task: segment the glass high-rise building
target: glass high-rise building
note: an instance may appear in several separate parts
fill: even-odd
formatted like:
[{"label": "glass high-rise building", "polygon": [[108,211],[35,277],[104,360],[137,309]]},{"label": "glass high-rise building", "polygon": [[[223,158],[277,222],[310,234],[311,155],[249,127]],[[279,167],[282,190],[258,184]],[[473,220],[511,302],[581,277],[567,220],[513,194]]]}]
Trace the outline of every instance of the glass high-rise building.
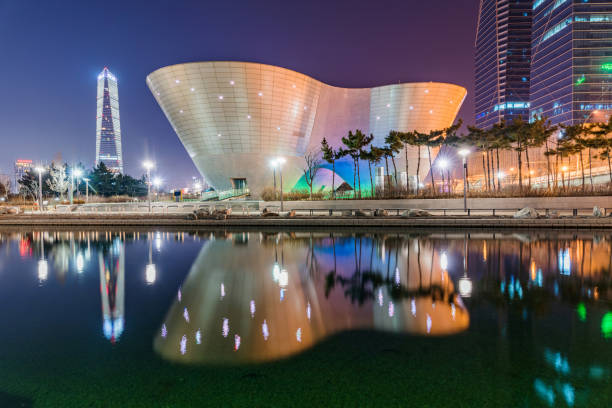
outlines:
[{"label": "glass high-rise building", "polygon": [[612,108],[611,82],[612,78],[612,2],[600,0],[535,0],[533,6],[532,63],[531,78],[531,115],[547,117],[555,124],[573,124],[606,120]]},{"label": "glass high-rise building", "polygon": [[487,129],[504,119],[510,121],[520,115],[527,120],[529,113],[531,38],[532,0],[481,0],[480,2],[476,40],[475,83],[475,96],[476,126]]},{"label": "glass high-rise building", "polygon": [[121,137],[119,109],[117,78],[105,67],[102,72],[98,75],[97,88],[97,105],[96,128],[96,166],[102,161],[111,171],[123,173],[123,167]]}]

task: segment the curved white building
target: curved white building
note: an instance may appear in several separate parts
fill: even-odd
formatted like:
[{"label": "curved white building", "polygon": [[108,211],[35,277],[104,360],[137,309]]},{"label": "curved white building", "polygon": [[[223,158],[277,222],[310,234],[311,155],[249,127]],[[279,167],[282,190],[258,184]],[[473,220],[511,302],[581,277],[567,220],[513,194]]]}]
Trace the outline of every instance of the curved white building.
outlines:
[{"label": "curved white building", "polygon": [[[245,183],[254,195],[258,195],[265,187],[272,186],[274,177],[269,163],[280,155],[288,161],[283,167],[284,191],[290,190],[302,175],[305,153],[310,150],[320,150],[320,142],[324,136],[332,146],[338,147],[348,131],[358,129],[375,136],[375,145],[382,145],[390,130],[404,131],[415,130],[424,132],[447,127],[452,124],[467,93],[465,88],[451,84],[430,82],[397,84],[371,88],[348,89],[331,86],[303,74],[280,67],[248,62],[200,62],[174,65],[161,68],[148,75],[147,84],[198,169],[210,184],[219,191],[243,187]],[[416,174],[417,149],[408,149],[409,175]],[[345,166],[351,174],[337,170],[340,176],[352,184],[352,166]],[[421,161],[420,177],[424,178],[428,170],[427,158]],[[404,152],[400,152],[397,162],[399,171],[405,169]],[[362,176],[362,187],[370,182]]]}]

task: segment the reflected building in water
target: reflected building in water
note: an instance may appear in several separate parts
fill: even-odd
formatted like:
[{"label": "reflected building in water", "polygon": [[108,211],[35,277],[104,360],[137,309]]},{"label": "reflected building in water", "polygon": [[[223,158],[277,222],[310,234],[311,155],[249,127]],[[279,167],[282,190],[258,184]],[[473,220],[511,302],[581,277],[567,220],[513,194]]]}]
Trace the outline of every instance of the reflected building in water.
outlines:
[{"label": "reflected building in water", "polygon": [[123,241],[117,238],[106,245],[102,245],[98,251],[100,286],[100,291],[102,308],[103,330],[104,336],[112,342],[118,341],[124,329],[124,307],[125,285],[125,245]]},{"label": "reflected building in water", "polygon": [[241,234],[207,242],[193,265],[154,341],[154,349],[166,359],[194,363],[236,363],[269,361],[299,353],[332,335],[347,330],[376,330],[423,335],[448,335],[466,330],[469,325],[469,315],[456,291],[447,271],[440,267],[440,254],[434,246],[411,239],[386,240],[297,233],[293,234]]}]

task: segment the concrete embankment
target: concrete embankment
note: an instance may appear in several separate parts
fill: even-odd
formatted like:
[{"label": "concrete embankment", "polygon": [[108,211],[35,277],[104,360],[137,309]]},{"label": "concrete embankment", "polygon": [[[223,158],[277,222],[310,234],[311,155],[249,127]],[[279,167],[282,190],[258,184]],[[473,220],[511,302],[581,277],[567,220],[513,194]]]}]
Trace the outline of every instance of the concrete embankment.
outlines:
[{"label": "concrete embankment", "polygon": [[251,217],[231,216],[224,220],[210,219],[190,220],[183,216],[144,216],[56,215],[49,216],[21,215],[17,216],[0,216],[0,226],[25,227],[90,227],[94,228],[113,227],[275,227],[291,228],[296,227],[339,228],[363,228],[368,227],[401,228],[457,228],[500,229],[535,229],[548,228],[571,229],[612,229],[612,217],[574,217],[517,219],[506,217],[471,217],[439,216],[406,218],[393,216],[381,217],[328,217],[324,216],[314,217],[301,216],[289,218],[281,217],[265,217],[255,216]]}]

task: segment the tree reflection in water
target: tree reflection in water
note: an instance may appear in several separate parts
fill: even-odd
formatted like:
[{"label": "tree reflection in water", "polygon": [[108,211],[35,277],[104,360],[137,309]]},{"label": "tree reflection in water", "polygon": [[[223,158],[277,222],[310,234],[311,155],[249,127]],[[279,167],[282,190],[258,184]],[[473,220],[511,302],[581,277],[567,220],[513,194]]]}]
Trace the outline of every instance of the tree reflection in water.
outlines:
[{"label": "tree reflection in water", "polygon": [[[168,337],[156,336],[154,349],[166,359],[192,363],[237,363],[275,360],[306,350],[331,335],[346,330],[369,329],[424,335],[448,335],[467,330],[470,318],[446,270],[441,269],[438,250],[435,245],[403,236],[395,237],[335,234],[301,233],[258,234],[240,235],[239,246],[231,236],[216,237],[205,244],[182,286],[182,299],[176,299],[163,323],[168,329]],[[189,343],[195,344],[197,330],[201,331],[201,344],[190,348]],[[190,322],[182,316],[184,308],[190,309]],[[219,288],[224,288],[225,297],[218,297]],[[234,339],[241,339],[237,348]]]}]

